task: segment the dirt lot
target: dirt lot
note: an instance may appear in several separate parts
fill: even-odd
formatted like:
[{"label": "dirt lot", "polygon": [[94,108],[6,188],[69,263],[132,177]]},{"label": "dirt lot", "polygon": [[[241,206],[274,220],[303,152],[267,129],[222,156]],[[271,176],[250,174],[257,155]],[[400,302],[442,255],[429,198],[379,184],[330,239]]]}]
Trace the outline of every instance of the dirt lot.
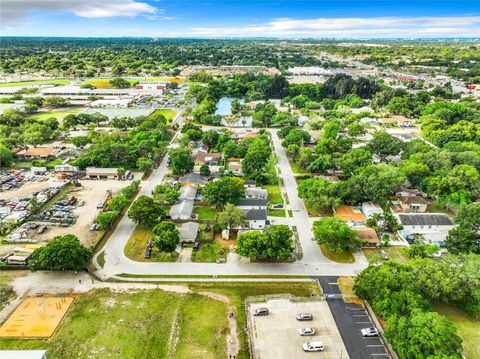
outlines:
[{"label": "dirt lot", "polygon": [[[326,359],[349,358],[345,347],[327,303],[323,301],[305,302],[293,302],[287,299],[276,299],[265,302],[253,303],[249,305],[247,315],[249,319],[249,334],[253,348],[253,358],[269,359],[286,358],[305,358],[320,357]],[[304,352],[302,348],[302,344],[310,341],[322,341],[325,347],[323,352],[312,353]],[[295,315],[302,312],[312,313],[313,321],[298,322]],[[313,336],[300,336],[299,331],[301,327],[313,327],[317,333]],[[256,317],[253,316],[254,310],[261,307],[269,308],[269,315]]]},{"label": "dirt lot", "polygon": [[48,230],[41,235],[37,235],[33,238],[42,241],[47,241],[58,235],[73,234],[79,238],[83,244],[88,245],[96,238],[98,232],[88,230],[99,211],[96,207],[99,201],[108,189],[112,190],[114,195],[123,188],[128,185],[128,182],[115,180],[81,180],[82,187],[74,188],[72,193],[79,199],[85,201],[84,205],[75,209],[74,213],[78,216],[75,224],[68,227],[49,226]]},{"label": "dirt lot", "polygon": [[0,200],[10,200],[15,198],[30,197],[32,193],[41,191],[45,190],[49,188],[51,184],[56,183],[61,183],[62,181],[58,179],[52,174],[48,175],[48,180],[40,182],[32,181],[28,181],[18,188],[9,190],[8,191],[0,192]]}]

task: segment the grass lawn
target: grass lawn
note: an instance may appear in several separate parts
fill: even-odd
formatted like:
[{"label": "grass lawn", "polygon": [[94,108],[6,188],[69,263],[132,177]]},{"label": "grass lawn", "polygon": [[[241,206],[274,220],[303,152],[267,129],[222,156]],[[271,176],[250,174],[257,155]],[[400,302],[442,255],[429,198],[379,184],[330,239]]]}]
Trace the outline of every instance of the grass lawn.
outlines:
[{"label": "grass lawn", "polygon": [[354,263],[355,261],[353,254],[349,252],[333,252],[329,250],[328,249],[324,243],[320,245],[323,255],[324,253],[325,257],[333,261],[340,263]]},{"label": "grass lawn", "polygon": [[168,253],[162,252],[158,253],[158,251],[154,245],[151,258],[147,259],[144,258],[144,252],[150,238],[154,237],[154,234],[148,229],[142,228],[141,226],[137,226],[134,231],[132,235],[129,239],[125,248],[125,255],[129,258],[136,261],[143,262],[175,262],[179,256],[179,252]]},{"label": "grass lawn", "polygon": [[16,82],[0,83],[0,87],[17,87],[34,85],[43,84],[69,84],[71,80],[65,79],[49,79],[45,80],[28,81],[20,82]]},{"label": "grass lawn", "polygon": [[194,208],[194,214],[198,214],[198,219],[203,220],[215,220],[217,211],[214,207],[199,206]]},{"label": "grass lawn", "polygon": [[39,339],[8,340],[4,339],[0,340],[0,349],[48,349],[48,358],[105,358],[109,357],[122,358],[202,358],[209,359],[226,357],[226,336],[228,329],[225,304],[196,294],[184,294],[165,292],[160,290],[146,291],[112,292],[106,288],[78,296],[54,335],[49,340]]},{"label": "grass lawn", "polygon": [[384,261],[379,254],[382,248],[390,258],[389,262],[391,261],[403,263],[409,260],[405,252],[406,247],[398,246],[389,246],[391,247],[373,248],[367,248],[363,249],[363,252],[370,263],[375,262]]},{"label": "grass lawn", "polygon": [[55,118],[61,122],[67,115],[72,114],[76,114],[81,112],[86,109],[83,107],[74,107],[63,110],[53,111],[39,112],[30,116],[29,118],[42,121],[47,119],[53,117]]},{"label": "grass lawn", "polygon": [[97,261],[99,265],[103,268],[105,263],[105,253],[103,250],[97,257]]},{"label": "grass lawn", "polygon": [[266,185],[261,187],[265,189],[268,191],[268,199],[271,204],[283,203],[283,200],[281,194],[280,186],[278,185]]},{"label": "grass lawn", "polygon": [[226,262],[228,251],[229,250],[224,248],[218,243],[201,243],[199,251],[192,251],[192,262],[200,262],[215,263],[217,259],[223,258]]},{"label": "grass lawn", "polygon": [[286,217],[285,210],[283,209],[269,209],[268,212],[268,216],[282,217]]},{"label": "grass lawn", "polygon": [[457,308],[453,305],[446,304],[438,302],[434,302],[433,306],[435,310],[446,317],[453,322],[457,329],[459,335],[463,341],[463,353],[467,359],[473,359],[480,358],[480,320],[475,320],[462,310]]},{"label": "grass lawn", "polygon": [[205,230],[206,224],[202,223],[201,223],[199,227],[199,234],[198,232],[197,240],[201,242],[213,242],[214,238],[214,232],[212,228],[211,229],[211,230],[206,232]]},{"label": "grass lawn", "polygon": [[161,77],[151,77],[145,78],[146,82],[176,82],[179,84],[181,84],[185,82],[186,80],[186,78],[182,77],[168,77],[165,76]]},{"label": "grass lawn", "polygon": [[239,283],[189,283],[189,288],[196,291],[211,291],[223,294],[229,297],[236,310],[237,327],[241,346],[237,359],[249,359],[249,354],[247,336],[246,327],[245,304],[245,298],[252,296],[258,296],[272,294],[289,294],[300,297],[306,297],[312,294],[321,295],[320,290],[317,283],[313,282],[286,282],[254,283],[243,282]]},{"label": "grass lawn", "polygon": [[162,114],[168,121],[172,121],[176,116],[177,115],[177,111],[170,109],[158,109],[153,112],[148,116],[153,116],[157,114]]},{"label": "grass lawn", "polygon": [[27,275],[27,271],[0,271],[0,310],[2,310],[16,295],[15,291],[12,288],[12,282],[15,277]]},{"label": "grass lawn", "polygon": [[309,172],[298,165],[289,157],[288,156],[288,160],[290,164],[292,172],[295,174],[310,174],[310,172]]}]

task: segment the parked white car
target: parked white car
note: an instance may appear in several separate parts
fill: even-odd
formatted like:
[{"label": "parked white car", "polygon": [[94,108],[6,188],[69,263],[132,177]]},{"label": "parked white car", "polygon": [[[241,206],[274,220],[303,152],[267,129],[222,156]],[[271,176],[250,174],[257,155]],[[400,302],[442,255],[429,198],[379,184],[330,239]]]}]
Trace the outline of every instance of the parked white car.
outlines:
[{"label": "parked white car", "polygon": [[310,342],[304,343],[302,347],[305,352],[315,352],[322,351],[324,350],[324,346],[323,342],[319,341],[315,341],[317,342]]},{"label": "parked white car", "polygon": [[310,327],[299,328],[299,332],[301,336],[311,336],[315,335],[315,329]]},{"label": "parked white car", "polygon": [[361,329],[361,332],[362,336],[367,337],[378,336],[379,334],[378,329],[373,327],[368,327],[370,328],[365,328]]}]

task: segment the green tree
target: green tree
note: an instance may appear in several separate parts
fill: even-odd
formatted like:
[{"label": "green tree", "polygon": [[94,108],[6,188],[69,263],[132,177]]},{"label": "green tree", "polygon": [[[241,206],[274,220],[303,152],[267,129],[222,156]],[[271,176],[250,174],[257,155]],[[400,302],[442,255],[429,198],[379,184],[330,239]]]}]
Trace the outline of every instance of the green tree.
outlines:
[{"label": "green tree", "polygon": [[388,323],[385,335],[399,356],[405,359],[430,358],[438,358],[461,359],[462,340],[458,335],[453,323],[448,320],[444,317],[435,312],[415,311],[410,318],[406,317],[393,317]]},{"label": "green tree", "polygon": [[275,260],[273,259],[285,260],[290,258],[293,252],[293,242],[292,237],[293,233],[287,225],[272,225],[262,232],[254,231],[248,232],[241,234],[237,240],[237,245],[236,252],[240,255],[251,258],[264,258],[268,260]]},{"label": "green tree", "polygon": [[70,141],[72,144],[78,148],[83,148],[89,143],[91,143],[91,141],[89,137],[87,136],[77,136],[72,138],[71,137]]},{"label": "green tree", "polygon": [[480,203],[473,203],[468,205],[461,207],[458,212],[454,219],[456,224],[462,227],[471,229],[475,231],[480,231]]},{"label": "green tree", "polygon": [[339,252],[352,252],[361,247],[363,241],[359,240],[357,232],[354,230],[345,222],[332,217],[327,217],[315,222],[314,223],[313,230],[316,241],[321,244],[325,244],[330,251]]},{"label": "green tree", "polygon": [[162,204],[173,205],[178,200],[180,196],[180,192],[175,188],[173,188],[163,185],[157,185],[154,190],[154,200]]},{"label": "green tree", "polygon": [[356,148],[349,151],[341,156],[337,161],[338,166],[343,172],[346,176],[350,176],[354,174],[359,168],[366,166],[371,163],[372,159],[372,153],[367,148],[362,147]]},{"label": "green tree", "polygon": [[113,211],[103,212],[99,213],[95,221],[99,226],[101,230],[106,230],[110,227],[114,220],[118,217],[119,213],[118,211],[112,210]]},{"label": "green tree", "polygon": [[111,86],[115,88],[127,88],[131,87],[131,86],[130,82],[122,78],[114,78],[109,81]]},{"label": "green tree", "polygon": [[459,226],[450,230],[446,239],[445,243],[446,247],[450,253],[455,254],[467,254],[469,253],[480,254],[480,238],[477,237],[477,233],[473,230],[465,226]]},{"label": "green tree", "polygon": [[246,219],[246,215],[244,211],[233,204],[227,203],[223,212],[220,213],[218,222],[222,228],[229,229],[233,229],[247,225]]},{"label": "green tree", "polygon": [[133,202],[128,212],[128,217],[133,221],[138,224],[149,228],[153,227],[158,221],[160,219],[165,216],[165,212],[163,208],[150,197],[145,195],[141,195],[137,200]]},{"label": "green tree", "polygon": [[12,164],[14,156],[13,154],[7,147],[0,145],[0,166],[9,166]]},{"label": "green tree", "polygon": [[322,178],[311,178],[301,182],[298,186],[298,195],[305,200],[307,207],[320,211],[325,211],[335,207],[341,204],[341,200],[336,193],[336,186],[333,182],[325,180]]},{"label": "green tree", "polygon": [[208,204],[214,205],[219,209],[223,208],[228,203],[234,204],[238,203],[239,199],[243,197],[244,193],[244,182],[242,179],[234,177],[223,177],[218,180],[213,182],[208,182],[204,188],[202,192]]},{"label": "green tree", "polygon": [[170,156],[172,172],[175,175],[181,175],[192,171],[194,167],[194,162],[191,157],[191,150],[185,147],[181,147],[179,148],[170,150]]},{"label": "green tree", "polygon": [[137,167],[145,173],[143,174],[147,174],[152,170],[153,166],[153,162],[151,159],[143,157],[141,157],[137,159],[136,164]]},{"label": "green tree", "polygon": [[394,156],[400,154],[404,146],[401,140],[385,132],[378,132],[373,135],[373,139],[369,142],[369,146],[373,152],[379,156],[383,161],[389,156]]},{"label": "green tree", "polygon": [[156,244],[160,251],[165,252],[170,252],[168,253],[174,252],[179,242],[179,231],[176,227],[175,223],[169,221],[165,221],[158,224],[153,228],[153,232],[157,237]]},{"label": "green tree", "polygon": [[33,271],[40,270],[54,270],[58,271],[63,270],[74,270],[79,271],[83,269],[91,256],[92,250],[83,246],[76,236],[69,234],[62,236],[57,236],[42,247],[35,250],[32,254],[28,263],[29,268]]},{"label": "green tree", "polygon": [[203,176],[207,177],[208,176],[211,174],[208,164],[203,164],[200,168],[200,175]]}]

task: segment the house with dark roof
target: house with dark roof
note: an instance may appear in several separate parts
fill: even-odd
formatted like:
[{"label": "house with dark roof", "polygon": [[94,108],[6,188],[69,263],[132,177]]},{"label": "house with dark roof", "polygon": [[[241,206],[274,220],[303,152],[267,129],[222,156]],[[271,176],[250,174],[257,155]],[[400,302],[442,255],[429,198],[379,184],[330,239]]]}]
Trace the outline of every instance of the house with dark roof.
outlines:
[{"label": "house with dark roof", "polygon": [[241,198],[238,203],[237,206],[238,207],[245,210],[258,209],[262,209],[266,210],[267,208],[267,201],[266,199],[258,198]]},{"label": "house with dark roof", "polygon": [[246,210],[246,218],[248,222],[251,229],[264,229],[269,223],[267,217],[267,213],[266,209],[249,209],[251,210]]},{"label": "house with dark roof", "polygon": [[434,244],[440,247],[444,247],[444,243],[449,231],[455,227],[455,225],[451,219],[445,214],[441,213],[398,213],[394,215],[398,218],[399,223],[403,226],[402,230],[398,231],[399,236],[411,244],[416,240],[425,243]]}]

